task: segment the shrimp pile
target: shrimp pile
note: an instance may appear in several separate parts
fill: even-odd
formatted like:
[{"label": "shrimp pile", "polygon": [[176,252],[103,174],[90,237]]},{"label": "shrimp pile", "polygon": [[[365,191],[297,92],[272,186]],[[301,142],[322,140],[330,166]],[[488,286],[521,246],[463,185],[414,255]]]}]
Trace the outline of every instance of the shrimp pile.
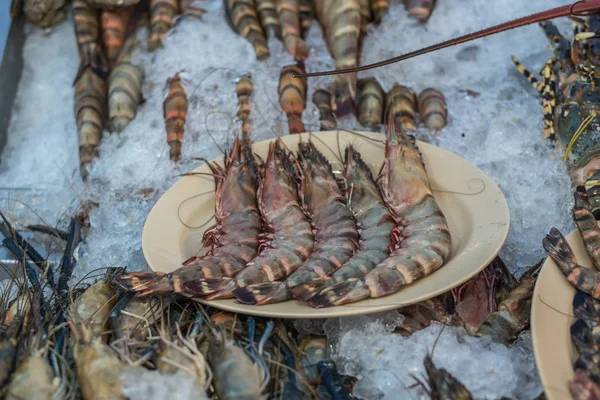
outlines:
[{"label": "shrimp pile", "polygon": [[264,220],[273,239],[265,243],[264,250],[241,271],[217,297],[233,297],[233,293],[240,297],[244,297],[243,288],[253,284],[280,280],[288,276],[302,266],[313,250],[314,236],[312,228],[298,195],[298,187],[301,183],[301,179],[292,155],[287,154],[278,140],[270,144],[269,151],[260,182],[258,192],[259,207]]},{"label": "shrimp pile", "polygon": [[[385,158],[381,175],[375,180],[370,169],[353,146],[347,147],[343,171],[339,183],[329,162],[312,141],[300,142],[297,158],[278,140],[271,144],[263,167],[256,168],[246,131],[243,140],[236,139],[224,168],[209,163],[216,180],[216,225],[205,232],[202,244],[210,249],[205,255],[188,259],[180,269],[168,274],[162,273],[138,272],[118,277],[117,281],[124,290],[137,293],[142,296],[177,293],[192,297],[214,299],[235,297],[241,303],[261,305],[297,298],[316,308],[340,305],[372,297],[386,296],[436,271],[446,262],[450,254],[451,240],[446,220],[432,193],[421,155],[412,137],[407,136],[395,121],[406,126],[395,113],[390,113],[386,141]],[[250,90],[241,91],[240,106],[246,121],[249,110],[247,106]]]}]

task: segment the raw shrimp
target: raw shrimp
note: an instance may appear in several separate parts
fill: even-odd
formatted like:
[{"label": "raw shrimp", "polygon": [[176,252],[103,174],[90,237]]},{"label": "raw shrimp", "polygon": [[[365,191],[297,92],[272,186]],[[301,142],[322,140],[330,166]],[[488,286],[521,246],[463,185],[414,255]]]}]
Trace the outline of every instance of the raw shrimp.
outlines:
[{"label": "raw shrimp", "polygon": [[327,296],[334,293],[325,291],[322,298],[320,291],[327,286],[353,278],[361,278],[390,255],[391,243],[391,233],[395,226],[394,220],[384,202],[369,167],[362,159],[360,154],[350,145],[346,150],[344,173],[348,202],[360,229],[360,235],[359,250],[340,268],[335,271],[332,276],[319,279],[296,287],[293,291],[295,295],[315,307],[331,303]]},{"label": "raw shrimp", "polygon": [[104,78],[97,74],[93,68],[89,67],[83,67],[78,74],[78,78],[75,85],[75,91],[74,95],[75,101],[74,111],[77,123],[78,134],[79,156],[80,172],[83,180],[87,179],[89,172],[89,166],[93,160],[98,154],[98,148],[101,143],[106,116],[106,82]]},{"label": "raw shrimp", "polygon": [[319,111],[320,117],[320,131],[326,131],[335,129],[337,125],[337,122],[331,108],[331,95],[329,91],[325,89],[318,87],[313,93],[312,101]]},{"label": "raw shrimp", "polygon": [[215,217],[218,223],[206,231],[203,240],[205,246],[210,245],[212,249],[205,255],[187,260],[182,267],[171,273],[151,272],[139,272],[117,277],[117,282],[126,290],[136,292],[143,296],[157,294],[180,293],[190,297],[207,295],[217,291],[210,284],[214,278],[233,277],[250,261],[256,256],[259,245],[259,235],[261,231],[261,222],[257,202],[257,184],[258,180],[255,162],[249,141],[236,138],[230,154],[226,159],[224,169],[217,164],[209,164],[215,176],[216,188],[216,196]]},{"label": "raw shrimp", "polygon": [[132,7],[126,7],[116,10],[103,10],[101,16],[101,21],[102,39],[107,61],[112,68],[120,54],[125,42],[127,31],[127,26],[130,18],[134,10]]},{"label": "raw shrimp", "polygon": [[361,125],[373,131],[380,125],[383,123],[383,116],[386,103],[385,98],[386,94],[378,81],[374,78],[363,78],[358,81],[357,108],[357,119]]},{"label": "raw shrimp", "polygon": [[400,246],[392,252],[390,256],[368,273],[363,279],[351,278],[327,288],[321,294],[329,301],[321,306],[338,305],[353,302],[370,297],[382,297],[396,292],[403,287],[436,271],[446,262],[451,250],[451,238],[446,219],[434,198],[419,150],[411,137],[407,136],[390,115],[388,122],[384,167],[380,182],[382,195],[398,224],[395,234]]},{"label": "raw shrimp", "polygon": [[277,0],[277,12],[279,15],[282,32],[283,43],[286,49],[297,61],[304,60],[308,57],[308,49],[302,37],[300,21],[299,6],[299,0]]},{"label": "raw shrimp", "polygon": [[243,299],[246,295],[245,286],[266,282],[278,281],[288,276],[300,267],[313,251],[314,234],[310,223],[302,207],[298,192],[302,184],[301,180],[296,170],[295,159],[286,153],[280,141],[270,143],[269,150],[258,190],[258,200],[261,214],[267,226],[267,230],[273,234],[273,240],[264,244],[265,249],[240,272],[224,289],[212,298],[232,297],[233,293]]},{"label": "raw shrimp", "polygon": [[316,233],[313,253],[300,268],[290,275],[285,282],[276,282],[252,285],[247,286],[243,291],[243,295],[236,293],[238,300],[243,303],[256,304],[264,304],[287,300],[292,297],[291,288],[321,277],[327,276],[344,264],[354,253],[358,245],[358,234],[353,216],[346,204],[343,196],[333,175],[331,167],[327,160],[316,148],[312,142],[299,144],[299,152],[304,174],[304,198]]},{"label": "raw shrimp", "polygon": [[167,135],[167,143],[169,146],[169,156],[172,161],[179,161],[181,154],[182,143],[184,135],[185,124],[188,110],[188,101],[186,91],[182,84],[180,73],[176,73],[175,75],[167,80],[168,92],[163,104],[163,115],[165,122],[165,127]]},{"label": "raw shrimp", "polygon": [[225,0],[225,9],[227,17],[235,31],[250,42],[254,48],[258,60],[265,60],[270,54],[267,45],[267,41],[265,33],[259,21],[259,16],[254,0]]},{"label": "raw shrimp", "polygon": [[109,77],[108,88],[109,127],[116,132],[120,132],[136,117],[137,109],[142,100],[142,91],[141,87],[144,75],[143,71],[139,66],[132,62],[132,53],[137,44],[137,39],[133,36],[128,39],[114,68]]},{"label": "raw shrimp", "polygon": [[120,268],[109,268],[106,273],[103,279],[93,284],[78,298],[74,302],[71,307],[71,314],[70,319],[74,321],[81,321],[86,324],[93,337],[100,337],[105,330],[107,320],[112,308],[116,302],[117,297],[115,288],[112,287],[111,281],[114,276],[123,270]]},{"label": "raw shrimp", "polygon": [[168,31],[172,28],[176,16],[179,12],[179,1],[175,0],[150,0],[151,26],[151,35],[148,44],[148,48],[150,51],[154,51],[163,46],[163,40]]},{"label": "raw shrimp", "polygon": [[82,326],[79,332],[72,324],[71,328],[76,340],[73,353],[77,375],[83,399],[88,400],[113,399],[126,399],[123,389],[123,385],[121,377],[127,366],[120,361],[116,353],[106,344],[101,339],[94,337],[92,333],[83,326]]},{"label": "raw shrimp", "polygon": [[300,78],[295,78],[294,74],[304,73],[304,62],[299,62],[296,64],[288,65],[283,67],[280,74],[278,90],[279,98],[279,102],[282,109],[286,114],[288,119],[289,134],[295,134],[304,132],[305,130],[302,120],[302,115],[306,105],[307,83],[306,79]]}]

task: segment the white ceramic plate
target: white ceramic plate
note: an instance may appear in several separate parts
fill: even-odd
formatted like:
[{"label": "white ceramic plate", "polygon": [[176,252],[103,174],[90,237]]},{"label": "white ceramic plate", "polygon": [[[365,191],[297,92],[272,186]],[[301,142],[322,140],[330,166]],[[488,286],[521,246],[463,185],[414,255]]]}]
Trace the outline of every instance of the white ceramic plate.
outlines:
[{"label": "white ceramic plate", "polygon": [[[418,142],[436,200],[447,218],[452,238],[452,254],[447,263],[439,270],[392,295],[376,299],[369,299],[347,305],[321,309],[315,309],[298,301],[291,301],[260,306],[238,304],[235,300],[200,301],[219,309],[258,316],[285,318],[325,318],[374,313],[417,303],[452,289],[475,275],[491,262],[500,250],[507,236],[509,228],[509,211],[507,203],[499,188],[485,173],[458,156],[426,143]],[[145,223],[142,240],[144,255],[151,269],[155,271],[170,272],[180,267],[183,261],[198,253],[204,231],[212,222],[196,229],[188,228],[203,225],[210,219],[214,211],[214,193],[205,195],[198,194],[214,191],[214,183],[211,177],[188,176],[183,178],[170,188],[155,205]],[[336,158],[339,141],[342,151],[346,144],[352,143],[377,175],[384,158],[383,134],[361,132],[361,134],[377,140],[367,140],[349,132],[341,131],[313,133],[313,142],[331,162],[334,169],[340,169],[341,164]],[[301,134],[281,138],[291,150],[296,151],[299,140],[308,140],[309,134]],[[254,152],[265,159],[271,140],[253,144]],[[210,172],[206,165],[201,165],[195,172]]]}]

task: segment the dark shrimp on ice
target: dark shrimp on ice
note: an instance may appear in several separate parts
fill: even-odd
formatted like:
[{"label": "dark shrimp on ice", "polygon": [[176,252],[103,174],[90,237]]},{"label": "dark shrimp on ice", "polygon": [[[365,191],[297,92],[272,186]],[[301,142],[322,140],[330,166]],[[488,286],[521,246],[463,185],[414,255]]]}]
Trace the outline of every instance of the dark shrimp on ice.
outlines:
[{"label": "dark shrimp on ice", "polygon": [[151,272],[138,272],[119,277],[117,281],[126,290],[140,293],[143,296],[157,294],[179,293],[191,297],[208,295],[216,291],[211,284],[214,278],[233,277],[247,265],[257,254],[261,230],[261,220],[257,203],[258,180],[255,161],[249,141],[236,138],[230,154],[225,160],[224,168],[215,163],[208,163],[214,174],[216,185],[216,195],[215,218],[217,223],[206,231],[203,238],[203,245],[212,247],[207,254],[187,260],[182,267],[171,273]]}]

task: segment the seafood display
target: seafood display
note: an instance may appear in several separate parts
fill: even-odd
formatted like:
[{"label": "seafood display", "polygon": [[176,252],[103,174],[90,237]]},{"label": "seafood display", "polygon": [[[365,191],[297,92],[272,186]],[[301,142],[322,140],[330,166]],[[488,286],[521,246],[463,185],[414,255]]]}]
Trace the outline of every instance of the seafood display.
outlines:
[{"label": "seafood display", "polygon": [[[462,196],[472,195],[429,183],[427,155],[423,158],[415,139],[442,143],[465,126],[458,123],[455,87],[442,83],[451,105],[441,91],[414,81],[411,74],[357,78],[356,72],[372,66],[360,66],[362,43],[379,47],[393,25],[385,16],[391,6],[422,23],[445,16],[449,8],[435,12],[436,0],[407,0],[393,5],[387,0],[228,0],[215,5],[201,0],[126,0],[107,7],[112,0],[35,1],[13,0],[11,14],[44,28],[54,27],[72,11],[73,19],[63,22],[70,30],[74,56],[79,58],[73,86],[81,179],[71,188],[78,198],[81,212],[68,221],[31,217],[12,226],[7,215],[22,215],[29,205],[2,211],[3,248],[22,272],[8,277],[0,288],[0,391],[6,398],[137,399],[176,386],[178,396],[205,399],[344,399],[364,397],[367,390],[353,392],[354,380],[339,373],[359,374],[340,349],[341,335],[353,328],[348,324],[339,329],[328,321],[319,329],[302,331],[296,321],[253,317],[214,310],[225,300],[255,306],[253,313],[269,312],[263,305],[292,301],[317,309],[340,306],[361,307],[360,301],[395,294],[445,267],[458,243],[438,202],[438,192]],[[572,338],[579,353],[570,389],[573,398],[600,398],[599,356],[595,337],[600,297],[600,177],[596,67],[599,51],[600,16],[580,14],[600,10],[597,0],[589,0],[527,17],[486,34],[539,21],[554,54],[536,77],[513,56],[514,65],[542,97],[544,135],[559,149],[576,188],[572,215],[596,270],[580,266],[563,236],[554,228],[543,241],[544,248],[578,292],[573,302]],[[381,322],[386,334],[404,341],[428,328],[448,326],[491,346],[527,346],[532,298],[541,262],[526,269],[510,260],[510,269],[497,256],[488,267],[453,290],[396,310],[393,323]],[[143,216],[94,196],[106,187],[123,204],[135,200],[148,211],[176,176],[214,180],[214,190],[197,196],[209,196],[211,218],[192,232],[194,249],[170,273],[148,272],[139,248],[124,253],[118,246],[100,262],[91,258],[86,236],[115,225],[103,215],[108,207],[122,215],[121,227],[136,231]],[[414,386],[404,385],[405,376],[392,376],[408,390],[434,398],[479,399],[478,390],[459,382],[466,377],[428,350]],[[127,158],[132,142],[154,158],[164,180],[159,186],[146,164],[132,174],[137,158],[116,167],[112,180],[136,174],[137,183],[127,182],[118,191],[101,170],[107,163]],[[334,131],[339,130],[385,131],[385,140],[360,132],[330,148],[313,130]],[[309,87],[306,68],[334,64],[337,76]],[[570,41],[547,18],[570,14],[578,25]],[[224,54],[215,53],[211,30],[223,22],[223,13],[231,27],[221,30]],[[252,142],[287,133],[298,139],[298,147],[278,138],[269,144],[268,153]],[[370,144],[386,151],[376,162],[366,162],[360,152]],[[185,48],[221,60],[203,63],[180,52]],[[203,160],[209,169],[177,175],[194,160]],[[378,64],[382,65],[448,46],[444,43]],[[223,155],[223,163],[205,161],[215,150]],[[155,138],[157,124],[170,149],[167,160],[163,137]],[[452,41],[457,44],[483,36],[485,32]],[[475,85],[458,90],[476,98]],[[140,130],[154,136],[145,145]],[[160,142],[163,154],[149,146]],[[15,111],[26,103],[19,97]],[[522,272],[517,280],[508,270]],[[359,370],[366,377],[374,368]],[[228,86],[229,98],[219,94]]]},{"label": "seafood display", "polygon": [[186,91],[182,85],[182,81],[179,72],[167,80],[168,92],[163,105],[163,114],[165,122],[165,127],[167,135],[167,143],[169,146],[169,156],[172,161],[178,161],[181,155],[181,151],[185,125],[188,109],[188,103]]}]

